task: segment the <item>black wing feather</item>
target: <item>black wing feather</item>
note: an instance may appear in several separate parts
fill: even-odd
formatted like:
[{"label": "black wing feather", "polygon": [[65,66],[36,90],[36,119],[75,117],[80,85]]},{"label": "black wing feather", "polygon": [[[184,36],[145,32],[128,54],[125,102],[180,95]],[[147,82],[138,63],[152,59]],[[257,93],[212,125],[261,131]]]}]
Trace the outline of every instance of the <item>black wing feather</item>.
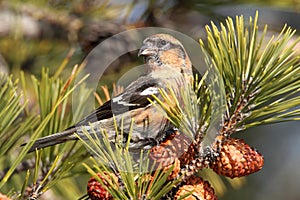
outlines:
[{"label": "black wing feather", "polygon": [[128,111],[140,108],[145,107],[150,104],[148,98],[152,100],[154,99],[152,95],[140,95],[140,93],[150,87],[159,87],[158,80],[148,76],[142,76],[129,85],[124,91],[124,92],[113,98],[114,99],[118,98],[118,97],[122,96],[122,100],[123,104],[117,101],[110,100],[106,102],[101,106],[77,123],[75,126],[80,126],[87,125],[94,122],[113,117],[113,115],[118,115]]}]

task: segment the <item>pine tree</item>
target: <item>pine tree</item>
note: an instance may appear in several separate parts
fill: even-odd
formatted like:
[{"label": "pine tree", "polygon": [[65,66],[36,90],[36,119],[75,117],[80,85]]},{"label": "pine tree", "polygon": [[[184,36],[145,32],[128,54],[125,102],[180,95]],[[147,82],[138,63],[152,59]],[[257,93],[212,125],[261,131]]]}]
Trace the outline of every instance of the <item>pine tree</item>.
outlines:
[{"label": "pine tree", "polygon": [[[221,181],[215,175],[213,179],[206,181],[200,177],[199,172],[211,167],[217,174],[232,178],[246,176],[259,170],[263,167],[264,160],[262,155],[244,141],[231,137],[233,133],[261,125],[290,121],[299,120],[300,90],[299,56],[295,54],[295,47],[299,41],[295,36],[295,31],[285,25],[279,35],[266,39],[267,26],[260,33],[258,25],[258,14],[246,22],[241,15],[234,20],[229,18],[218,26],[213,23],[206,27],[207,41],[199,40],[209,70],[200,76],[195,76],[193,87],[182,88],[182,98],[178,100],[171,89],[159,91],[169,105],[166,105],[158,99],[153,104],[167,114],[168,118],[179,129],[167,137],[162,143],[148,151],[140,151],[138,158],[132,156],[127,144],[122,144],[123,131],[117,133],[121,140],[115,144],[110,144],[104,130],[101,140],[97,135],[91,136],[86,133],[87,141],[80,138],[79,142],[72,142],[36,151],[35,154],[28,155],[27,151],[38,137],[64,129],[82,117],[85,98],[91,94],[91,90],[87,89],[84,84],[85,77],[74,85],[74,80],[81,68],[76,66],[67,81],[63,81],[58,74],[51,77],[45,68],[40,79],[34,76],[28,77],[21,73],[20,84],[13,77],[1,76],[0,129],[0,165],[8,168],[0,173],[0,190],[8,196],[15,199],[36,199],[52,187],[59,192],[64,193],[65,197],[73,198],[80,186],[73,183],[77,176],[86,176],[86,172],[93,176],[87,184],[90,199],[217,199],[216,194],[209,182]],[[32,110],[27,100],[28,83],[33,86],[38,107],[38,112]],[[71,95],[75,89],[79,89],[81,95],[75,112],[70,113]],[[33,141],[21,148],[20,145],[26,141]],[[88,156],[91,151],[93,156]],[[60,71],[64,68],[62,64]]]}]

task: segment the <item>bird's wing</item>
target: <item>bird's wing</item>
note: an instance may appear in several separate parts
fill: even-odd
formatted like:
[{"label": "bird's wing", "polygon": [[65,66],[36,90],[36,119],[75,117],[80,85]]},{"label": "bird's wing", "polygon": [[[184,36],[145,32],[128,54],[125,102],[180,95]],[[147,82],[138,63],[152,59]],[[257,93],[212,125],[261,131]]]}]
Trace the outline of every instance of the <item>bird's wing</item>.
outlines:
[{"label": "bird's wing", "polygon": [[94,122],[110,118],[117,115],[122,114],[129,111],[140,108],[145,107],[150,104],[149,99],[153,100],[153,95],[159,95],[158,87],[160,89],[159,81],[149,76],[142,76],[125,88],[124,92],[120,94],[108,101],[77,123],[75,126],[80,126],[87,125]]}]

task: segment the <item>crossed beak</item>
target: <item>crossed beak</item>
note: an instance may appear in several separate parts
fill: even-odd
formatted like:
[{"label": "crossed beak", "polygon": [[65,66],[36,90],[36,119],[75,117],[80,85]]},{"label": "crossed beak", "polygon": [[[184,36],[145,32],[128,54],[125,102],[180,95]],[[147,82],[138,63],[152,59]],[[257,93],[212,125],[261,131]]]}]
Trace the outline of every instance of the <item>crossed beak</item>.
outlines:
[{"label": "crossed beak", "polygon": [[140,49],[138,53],[138,56],[152,56],[157,54],[157,51],[149,46],[150,45],[144,44]]}]

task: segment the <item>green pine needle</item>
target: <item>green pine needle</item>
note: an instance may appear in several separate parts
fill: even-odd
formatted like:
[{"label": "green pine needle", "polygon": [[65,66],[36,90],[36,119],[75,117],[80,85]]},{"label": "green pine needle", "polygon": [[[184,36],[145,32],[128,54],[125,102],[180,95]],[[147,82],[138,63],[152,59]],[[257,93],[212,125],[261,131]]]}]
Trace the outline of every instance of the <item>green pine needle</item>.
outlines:
[{"label": "green pine needle", "polygon": [[[180,182],[180,178],[174,181],[167,181],[167,178],[172,171],[173,167],[171,166],[169,170],[165,171],[155,168],[155,162],[152,165],[148,157],[148,153],[141,150],[138,161],[135,159],[137,158],[136,153],[132,154],[129,149],[129,143],[124,144],[119,141],[123,141],[123,134],[119,133],[117,141],[113,144],[109,140],[105,130],[96,131],[92,128],[88,131],[83,128],[84,138],[78,135],[79,139],[89,151],[93,154],[95,158],[91,158],[94,165],[94,170],[88,164],[83,164],[91,175],[95,177],[110,194],[116,199],[159,199],[171,190],[176,185]],[[114,173],[121,179],[118,182],[112,181],[105,183],[95,175],[99,172],[102,177],[107,177],[107,174]],[[152,171],[155,171],[153,177],[151,177]],[[130,131],[129,135],[131,135]]]},{"label": "green pine needle", "polygon": [[299,56],[295,56],[294,48],[300,39],[299,37],[295,39],[295,31],[285,25],[280,34],[272,37],[266,42],[266,38],[267,29],[266,25],[260,35],[258,24],[258,11],[254,19],[250,18],[246,24],[243,16],[236,17],[235,22],[229,17],[224,24],[222,22],[220,30],[212,23],[211,27],[207,26],[207,45],[202,40],[200,43],[208,61],[218,69],[222,76],[225,87],[227,102],[227,112],[225,115],[225,120],[229,120],[234,116],[239,116],[238,122],[234,124],[235,131],[259,125],[297,119],[294,108],[300,103],[300,97],[297,95],[300,88],[300,71]]}]

